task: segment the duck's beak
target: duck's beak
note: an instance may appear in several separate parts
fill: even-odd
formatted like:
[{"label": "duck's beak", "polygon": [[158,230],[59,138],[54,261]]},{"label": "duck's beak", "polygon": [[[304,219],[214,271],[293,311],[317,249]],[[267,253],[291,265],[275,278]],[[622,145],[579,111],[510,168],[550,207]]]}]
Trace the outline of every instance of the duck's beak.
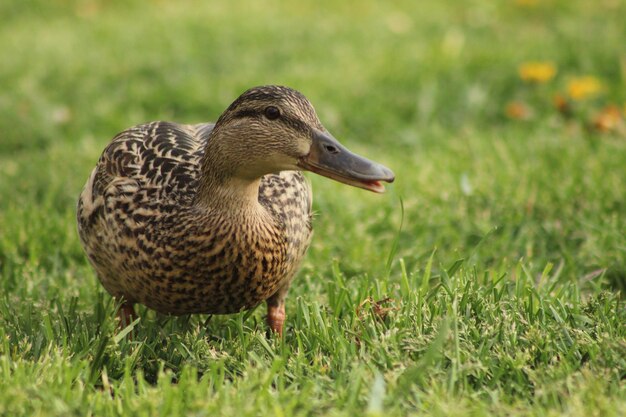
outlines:
[{"label": "duck's beak", "polygon": [[351,152],[343,146],[329,133],[314,129],[311,148],[309,154],[299,159],[298,165],[302,168],[343,183],[379,193],[384,192],[385,188],[381,181],[393,182],[395,177],[392,171],[384,166]]}]

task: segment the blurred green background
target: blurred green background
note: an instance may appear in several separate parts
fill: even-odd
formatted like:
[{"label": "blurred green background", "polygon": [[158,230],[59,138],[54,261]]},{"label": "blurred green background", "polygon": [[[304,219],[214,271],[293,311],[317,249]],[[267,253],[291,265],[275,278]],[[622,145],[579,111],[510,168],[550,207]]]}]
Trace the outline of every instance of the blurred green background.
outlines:
[{"label": "blurred green background", "polygon": [[[564,307],[573,301],[557,298],[566,293],[580,301],[599,297],[609,305],[626,284],[626,2],[618,0],[402,1],[184,1],[138,0],[82,1],[4,0],[0,5],[0,292],[0,340],[5,340],[0,356],[16,361],[11,373],[25,371],[23,383],[41,389],[24,369],[45,357],[45,349],[60,349],[68,364],[95,363],[91,353],[101,342],[100,327],[114,329],[108,318],[113,309],[85,259],[75,231],[75,204],[80,191],[103,148],[117,132],[144,121],[167,120],[189,123],[212,121],[245,89],[260,84],[284,84],[300,90],[311,100],[326,128],[350,148],[392,168],[398,177],[385,196],[378,196],[310,175],[315,190],[316,232],[311,249],[288,302],[287,313],[293,317],[302,313],[299,298],[330,307],[329,317],[352,322],[359,313],[332,313],[339,302],[331,293],[341,287],[357,305],[369,296],[389,296],[401,303],[402,260],[409,276],[429,273],[442,274],[460,258],[465,277],[506,278],[499,285],[514,285],[522,270],[528,277],[528,292],[537,291]],[[399,414],[416,407],[449,415],[445,404],[463,403],[459,415],[471,409],[511,412],[519,401],[539,415],[547,410],[577,410],[576,401],[587,402],[588,392],[563,405],[558,396],[533,402],[533,395],[554,383],[552,379],[534,381],[533,390],[501,388],[512,381],[478,382],[470,388],[447,391],[446,366],[436,363],[444,374],[441,391],[429,392],[434,383],[423,382],[418,390],[431,408],[401,391],[385,403]],[[169,342],[144,342],[154,354],[120,349],[109,334],[110,363],[98,362],[95,377],[99,382],[105,365],[115,379],[138,368],[156,380],[159,366],[171,369],[180,378],[185,360]],[[620,410],[615,398],[624,392],[624,371],[609,360],[593,359],[590,373],[615,372],[593,388],[611,411]],[[333,398],[316,404],[330,413],[363,413],[373,373],[363,371],[363,385],[355,388],[355,406]],[[348,355],[331,366],[329,378],[312,358],[311,383],[343,386],[331,373],[365,357]],[[595,344],[595,352],[624,352],[623,330],[612,328],[611,345]],[[378,367],[398,370],[418,361],[399,354]],[[222,318],[211,329],[228,339],[237,319]],[[219,348],[236,358],[246,349],[236,340]],[[569,386],[572,375],[588,377],[574,365],[555,387]],[[446,315],[446,304],[429,297],[431,310]],[[241,362],[241,373],[254,373],[258,362]],[[587,317],[588,329],[573,324],[573,333],[587,331],[598,324]],[[431,333],[419,341],[422,354],[434,339]],[[507,395],[508,408],[499,409],[497,395]],[[198,347],[182,336],[182,344],[192,352]],[[102,410],[92,402],[74,410]],[[126,404],[118,410],[131,414],[139,409]],[[0,397],[16,394],[4,385]],[[253,331],[262,332],[263,326],[255,321]]]},{"label": "blurred green background", "polygon": [[[319,210],[341,217],[331,221],[320,215],[321,239],[334,251],[332,233],[352,233],[338,225],[361,228],[370,224],[372,215],[390,217],[372,228],[385,243],[398,228],[399,196],[405,201],[406,219],[399,251],[410,261],[429,254],[433,248],[481,252],[475,243],[490,234],[484,260],[496,262],[539,255],[539,270],[546,260],[557,263],[564,259],[573,279],[596,269],[609,268],[611,279],[619,286],[625,277],[624,123],[626,64],[624,2],[612,0],[594,2],[545,0],[438,2],[328,2],[234,1],[229,3],[194,1],[37,1],[3,2],[0,9],[5,22],[0,30],[0,45],[4,56],[0,70],[0,150],[2,181],[0,208],[31,209],[34,205],[51,204],[56,212],[71,211],[87,173],[110,138],[124,128],[150,120],[171,120],[189,123],[214,120],[237,95],[251,86],[272,83],[294,86],[310,98],[328,129],[347,145],[396,169],[398,179],[389,197],[380,199],[313,177]],[[556,75],[523,81],[521,65],[550,66]],[[584,76],[599,84],[576,100],[568,95]],[[54,241],[71,239],[72,253],[81,255],[66,227]],[[357,215],[371,205],[385,206],[379,210]]]}]

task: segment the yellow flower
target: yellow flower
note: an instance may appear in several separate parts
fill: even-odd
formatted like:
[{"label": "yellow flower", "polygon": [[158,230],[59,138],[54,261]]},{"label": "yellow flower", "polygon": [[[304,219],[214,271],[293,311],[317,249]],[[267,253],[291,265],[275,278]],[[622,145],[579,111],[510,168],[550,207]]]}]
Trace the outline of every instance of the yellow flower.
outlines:
[{"label": "yellow flower", "polygon": [[530,110],[526,104],[522,102],[518,101],[512,101],[506,104],[505,113],[508,118],[516,120],[524,120],[530,118]]},{"label": "yellow flower", "polygon": [[551,80],[555,75],[557,71],[556,66],[550,62],[527,62],[520,65],[518,69],[519,75],[522,80],[527,82],[544,83]]},{"label": "yellow flower", "polygon": [[604,90],[604,86],[600,80],[592,76],[584,76],[571,79],[567,86],[568,95],[574,100],[585,100],[598,94]]},{"label": "yellow flower", "polygon": [[611,105],[601,110],[593,119],[593,125],[598,131],[602,132],[617,131],[622,123],[622,116],[620,110],[617,106]]},{"label": "yellow flower", "polygon": [[562,95],[562,94],[558,93],[553,96],[553,103],[555,107],[561,114],[565,115],[569,115],[571,108],[570,109],[570,104],[566,98]]}]

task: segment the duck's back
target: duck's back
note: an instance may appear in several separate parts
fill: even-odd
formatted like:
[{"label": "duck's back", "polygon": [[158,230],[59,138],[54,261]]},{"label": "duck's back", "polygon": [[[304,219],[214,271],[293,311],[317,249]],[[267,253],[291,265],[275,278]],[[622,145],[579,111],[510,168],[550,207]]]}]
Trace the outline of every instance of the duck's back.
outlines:
[{"label": "duck's back", "polygon": [[[116,136],[105,149],[82,192],[78,204],[78,230],[89,259],[105,287],[111,294],[145,304],[159,311],[177,314],[201,312],[228,313],[261,302],[293,276],[308,246],[311,235],[311,192],[307,181],[300,172],[289,171],[263,176],[259,190],[259,201],[271,216],[280,233],[272,238],[278,247],[268,247],[268,254],[238,253],[235,240],[229,234],[237,233],[237,225],[228,225],[220,213],[199,213],[194,203],[200,180],[201,161],[214,124],[185,125],[163,122],[154,122],[129,129]],[[245,281],[263,279],[263,290],[239,300],[230,296],[235,289],[229,289],[225,282],[244,281],[244,288],[257,287]],[[269,258],[281,261],[268,266],[264,262],[257,267],[253,260]],[[234,262],[242,263],[240,275]],[[256,241],[259,237],[247,236]]]}]

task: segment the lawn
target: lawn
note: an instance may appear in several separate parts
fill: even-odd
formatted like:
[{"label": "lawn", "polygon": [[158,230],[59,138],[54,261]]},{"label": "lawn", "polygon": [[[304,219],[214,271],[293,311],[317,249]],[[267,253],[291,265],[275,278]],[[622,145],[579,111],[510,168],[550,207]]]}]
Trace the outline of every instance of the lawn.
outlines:
[{"label": "lawn", "polygon": [[[0,5],[0,283],[0,416],[278,416],[525,415],[626,416],[626,155],[626,2],[620,0],[400,1],[203,1],[7,0]],[[247,87],[269,83],[293,86],[309,97],[327,128],[348,147],[394,169],[397,181],[381,196],[311,175],[316,213],[314,240],[288,299],[285,338],[266,336],[263,307],[248,314],[170,318],[142,309],[132,340],[116,329],[114,302],[99,284],[80,247],[75,224],[75,204],[82,187],[104,146],[120,130],[149,120],[212,121]]]}]

